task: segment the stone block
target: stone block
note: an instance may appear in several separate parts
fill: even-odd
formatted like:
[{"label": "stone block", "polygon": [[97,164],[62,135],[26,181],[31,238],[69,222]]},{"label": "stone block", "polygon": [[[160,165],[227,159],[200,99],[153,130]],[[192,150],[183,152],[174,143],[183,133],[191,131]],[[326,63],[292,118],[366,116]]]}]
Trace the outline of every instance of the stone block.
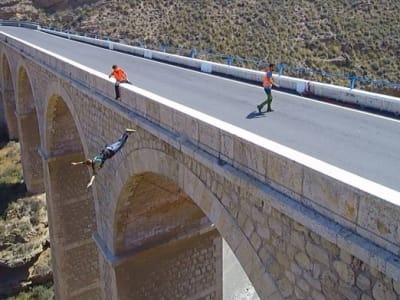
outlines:
[{"label": "stone block", "polygon": [[367,230],[372,232],[386,240],[390,241],[395,244],[399,249],[400,245],[400,233],[398,224],[400,223],[400,207],[384,200],[373,196],[363,195],[360,200],[358,224],[359,225]]},{"label": "stone block", "polygon": [[261,248],[260,247],[262,244],[261,238],[259,236],[256,232],[253,232],[251,236],[250,241],[256,251],[257,251]]},{"label": "stone block", "polygon": [[329,256],[326,250],[321,247],[317,246],[310,242],[307,242],[306,247],[306,251],[309,257],[310,257],[327,266],[331,265],[330,264],[330,261]]},{"label": "stone block", "polygon": [[221,150],[221,158],[225,159],[223,160],[228,160],[228,162],[233,162],[234,156],[234,136],[226,132],[221,131],[220,137],[221,141],[220,140]]},{"label": "stone block", "polygon": [[300,276],[302,274],[302,270],[295,262],[291,262],[291,267],[290,269],[295,275]]},{"label": "stone block", "polygon": [[289,280],[284,277],[278,280],[277,279],[277,284],[278,288],[280,291],[283,297],[286,298],[292,295],[293,291],[293,285]]},{"label": "stone block", "polygon": [[381,281],[377,281],[374,285],[372,290],[372,294],[375,300],[396,300],[397,298],[396,294],[394,292],[391,288],[392,287],[387,286],[383,283]]},{"label": "stone block", "polygon": [[312,272],[303,272],[303,276],[304,278],[311,287],[316,290],[321,291],[321,284],[319,280],[314,278],[313,277],[311,273]]},{"label": "stone block", "polygon": [[284,271],[286,272],[284,273],[286,277],[289,281],[290,282],[294,285],[296,280],[295,274],[290,271],[286,270],[288,271]]},{"label": "stone block", "polygon": [[203,122],[199,122],[198,128],[199,134],[199,143],[201,146],[203,148],[208,152],[212,154],[217,156],[220,152],[221,144],[220,129],[217,127],[213,126],[210,124]]},{"label": "stone block", "polygon": [[361,295],[361,300],[373,300],[372,297],[371,297],[367,294],[365,293]]},{"label": "stone block", "polygon": [[303,167],[297,162],[288,159],[283,157],[278,154],[271,152],[268,153],[267,178],[300,195],[302,194],[303,171]]},{"label": "stone block", "polygon": [[358,287],[363,291],[365,291],[370,290],[371,286],[371,281],[368,277],[363,274],[359,274],[356,279],[356,283],[357,287]]},{"label": "stone block", "polygon": [[149,99],[147,99],[146,104],[146,118],[152,121],[157,124],[161,123],[160,122],[160,106],[162,106],[161,104],[155,101],[153,101]]},{"label": "stone block", "polygon": [[326,298],[323,294],[319,292],[314,290],[312,293],[312,299],[315,300],[326,300]]},{"label": "stone block", "polygon": [[233,142],[234,152],[234,166],[257,178],[262,181],[265,181],[265,175],[267,163],[267,155],[266,150],[250,142],[237,138],[235,138]]},{"label": "stone block", "polygon": [[[300,252],[295,256],[295,260],[300,267],[301,268],[305,270],[312,270],[313,266],[310,259],[309,258],[306,254],[305,252]],[[293,269],[291,270],[294,271],[295,274],[297,274]]]},{"label": "stone block", "polygon": [[160,124],[170,130],[174,129],[174,117],[173,119],[174,113],[174,109],[168,106],[164,105],[160,105]]},{"label": "stone block", "polygon": [[351,267],[341,261],[334,261],[333,264],[334,269],[335,269],[338,274],[340,279],[347,284],[352,285],[354,285],[355,280],[355,276],[354,272],[351,268]]},{"label": "stone block", "polygon": [[361,296],[361,292],[357,287],[341,283],[339,286],[338,293],[338,294],[345,299],[352,300],[359,300]]},{"label": "stone block", "polygon": [[272,217],[268,219],[269,228],[277,235],[280,236],[282,236],[282,226],[281,221],[274,217]]},{"label": "stone block", "polygon": [[248,238],[250,238],[255,228],[254,227],[253,220],[251,218],[247,218],[245,223],[244,226],[243,230],[245,234]]},{"label": "stone block", "polygon": [[329,210],[333,213],[338,215],[350,221],[355,223],[357,218],[357,211],[359,200],[359,195],[357,190],[347,185],[347,184],[308,168],[304,168],[303,195],[307,198]]},{"label": "stone block", "polygon": [[304,234],[300,232],[294,231],[292,231],[291,234],[291,244],[301,250],[304,250],[305,243]]}]

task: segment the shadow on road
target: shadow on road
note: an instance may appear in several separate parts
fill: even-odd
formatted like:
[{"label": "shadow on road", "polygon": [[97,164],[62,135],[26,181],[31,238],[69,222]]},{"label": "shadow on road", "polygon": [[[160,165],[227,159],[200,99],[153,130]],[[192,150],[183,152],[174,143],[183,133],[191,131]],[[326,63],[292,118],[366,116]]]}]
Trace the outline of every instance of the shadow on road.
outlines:
[{"label": "shadow on road", "polygon": [[256,111],[254,111],[250,113],[246,116],[246,119],[252,119],[256,118],[265,117],[265,112],[260,113]]}]

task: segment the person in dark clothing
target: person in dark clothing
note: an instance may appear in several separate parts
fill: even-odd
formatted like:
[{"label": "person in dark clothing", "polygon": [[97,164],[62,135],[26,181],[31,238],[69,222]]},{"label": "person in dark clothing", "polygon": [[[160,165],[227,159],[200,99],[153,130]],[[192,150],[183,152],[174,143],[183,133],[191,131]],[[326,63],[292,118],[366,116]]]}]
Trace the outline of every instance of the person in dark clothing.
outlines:
[{"label": "person in dark clothing", "polygon": [[112,157],[123,147],[127,140],[130,134],[137,130],[127,128],[117,141],[109,145],[106,145],[104,149],[101,150],[100,154],[95,156],[91,159],[87,159],[83,161],[70,163],[75,166],[78,165],[86,165],[92,169],[92,176],[87,186],[88,189],[92,185],[96,175],[99,169],[100,170],[104,164],[106,160]]},{"label": "person in dark clothing", "polygon": [[133,84],[128,80],[126,72],[120,67],[116,65],[113,65],[112,67],[112,71],[109,75],[109,78],[114,77],[116,81],[115,82],[115,95],[116,95],[115,99],[118,100],[120,99],[120,95],[119,86],[122,82],[123,83]]}]

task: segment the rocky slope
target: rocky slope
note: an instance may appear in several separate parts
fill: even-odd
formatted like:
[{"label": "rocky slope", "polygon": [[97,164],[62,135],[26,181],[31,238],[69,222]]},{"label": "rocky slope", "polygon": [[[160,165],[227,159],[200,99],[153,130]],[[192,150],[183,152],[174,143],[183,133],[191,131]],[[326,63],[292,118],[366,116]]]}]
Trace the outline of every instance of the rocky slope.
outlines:
[{"label": "rocky slope", "polygon": [[[19,144],[14,142],[0,145],[0,265],[0,299],[9,295],[15,294],[22,290],[29,290],[33,285],[44,284],[48,284],[52,282],[52,273],[50,259],[50,249],[48,225],[45,194],[33,195],[24,197],[24,185],[22,179]],[[23,198],[16,199],[21,196]]]},{"label": "rocky slope", "polygon": [[50,263],[50,254],[47,217],[44,194],[42,194],[21,199],[11,204],[8,209],[3,220],[0,221],[0,296],[3,295],[11,294],[33,284],[45,283],[52,280],[52,273]]},{"label": "rocky slope", "polygon": [[[56,27],[143,43],[150,47],[159,48],[161,44],[189,49],[206,50],[212,53],[230,54],[236,56],[254,59],[254,63],[244,63],[237,59],[234,64],[248,65],[253,68],[263,69],[264,65],[257,64],[258,60],[280,63],[340,74],[354,73],[376,79],[382,79],[400,83],[400,21],[400,0],[368,0],[364,1],[352,0],[286,0],[282,1],[254,0],[195,0],[191,1],[155,0],[138,1],[100,0],[96,1],[60,0],[12,1],[8,0],[8,9],[14,6],[15,14],[13,18],[26,19]],[[297,70],[287,70],[293,75],[303,76]],[[347,80],[338,83],[348,84]]]}]

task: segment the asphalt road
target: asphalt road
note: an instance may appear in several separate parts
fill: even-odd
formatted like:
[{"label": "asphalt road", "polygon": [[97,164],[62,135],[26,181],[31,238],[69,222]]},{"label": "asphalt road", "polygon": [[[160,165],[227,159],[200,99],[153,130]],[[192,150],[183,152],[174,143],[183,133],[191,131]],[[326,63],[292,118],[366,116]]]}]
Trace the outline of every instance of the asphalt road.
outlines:
[{"label": "asphalt road", "polygon": [[391,188],[400,191],[400,121],[372,114],[324,103],[285,93],[273,91],[274,99],[272,104],[274,112],[255,117],[256,105],[265,98],[262,87],[251,85],[161,63],[53,36],[37,31],[13,27],[0,27],[0,31],[5,32],[106,74],[110,72],[112,64],[120,65],[127,71],[129,79],[137,86],[225,121],[353,173]]}]

